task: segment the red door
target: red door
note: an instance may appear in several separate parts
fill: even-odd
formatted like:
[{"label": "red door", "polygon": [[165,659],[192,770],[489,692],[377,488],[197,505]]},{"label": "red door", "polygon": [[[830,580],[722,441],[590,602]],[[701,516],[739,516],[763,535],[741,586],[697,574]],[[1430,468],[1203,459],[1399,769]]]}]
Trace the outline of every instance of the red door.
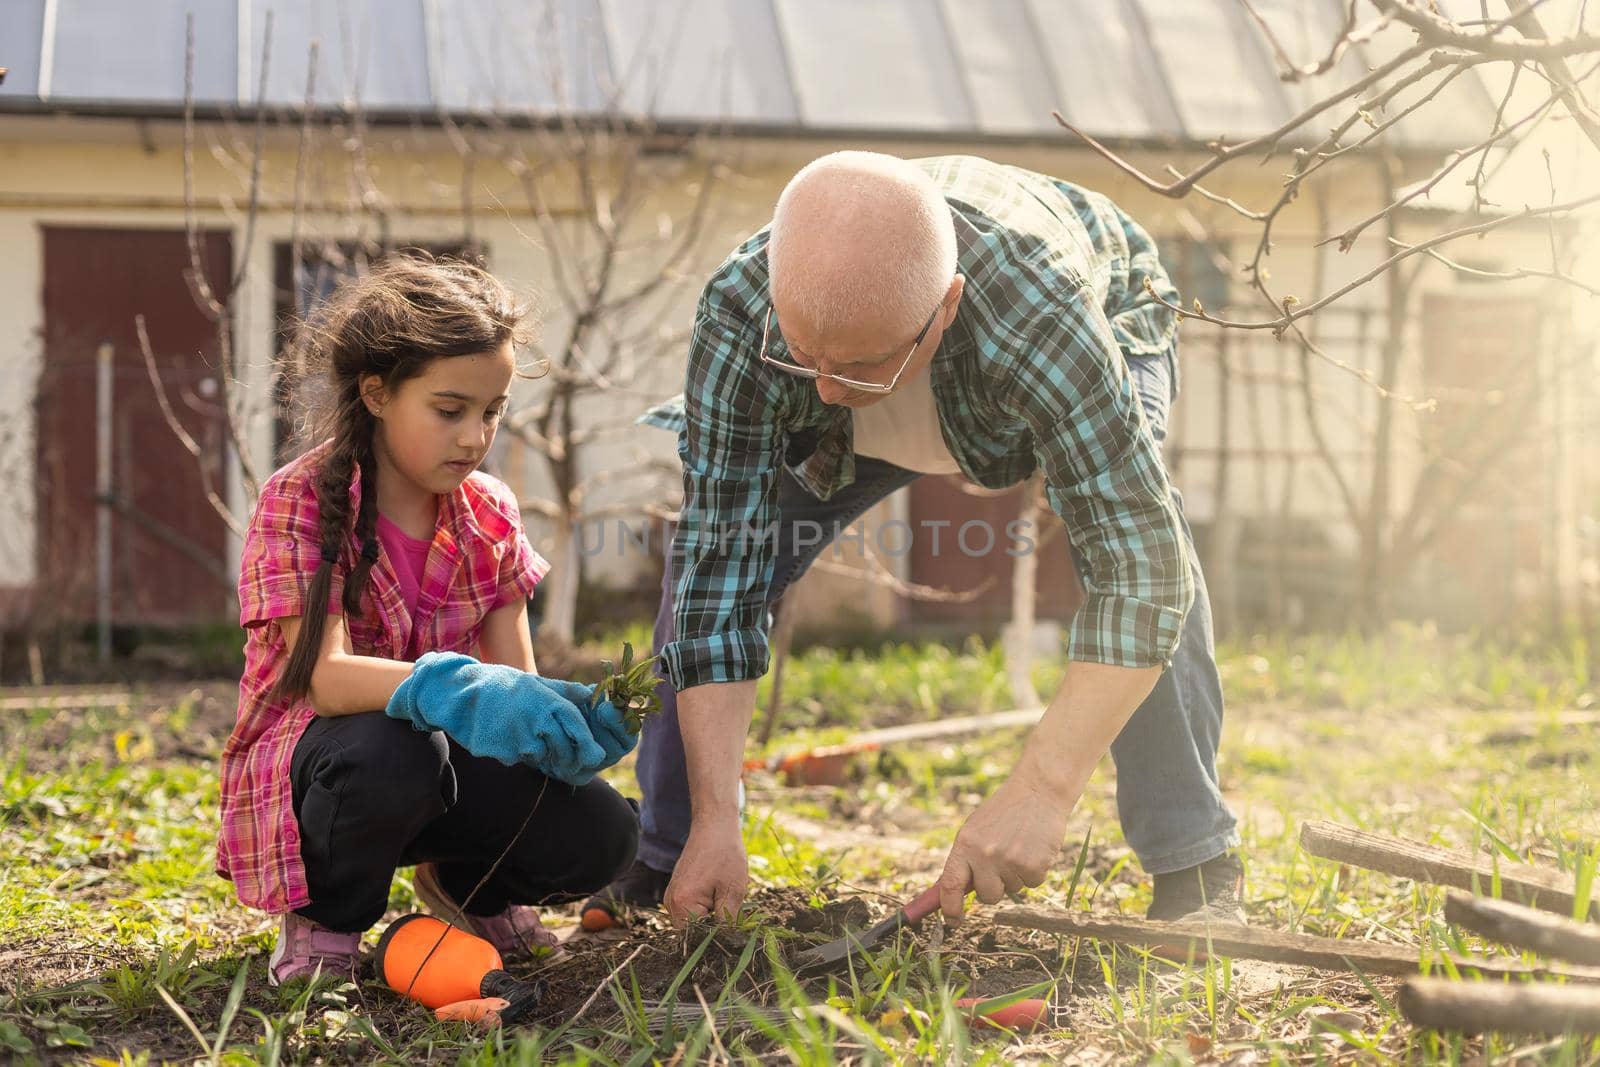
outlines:
[{"label": "red door", "polygon": [[[200,467],[178,440],[162,414],[138,345],[134,318],[142,313],[175,416],[199,445],[215,491],[225,498],[224,429],[217,375],[217,328],[196,306],[186,280],[191,258],[182,231],[45,227],[44,232],[45,357],[37,389],[36,486],[40,609],[59,620],[90,620],[95,612],[97,541],[97,350],[108,342],[113,351],[111,439],[113,620],[120,624],[177,624],[216,619],[227,610],[231,578],[226,572],[225,527],[204,494]],[[205,273],[214,287],[227,284],[232,247],[227,232],[206,233],[198,243]]]},{"label": "red door", "polygon": [[[916,621],[964,622],[976,625],[996,625],[1009,621],[1014,553],[1037,550],[1040,554],[1037,573],[1037,618],[1069,621],[1082,603],[1082,589],[1060,519],[1047,508],[1041,510],[1032,530],[1008,526],[1020,515],[1023,487],[1017,487],[997,495],[974,495],[963,490],[959,477],[924,476],[911,485],[909,521],[915,533],[909,552],[911,582],[956,592],[974,590],[988,580],[993,584],[971,602],[910,601],[909,616]],[[885,542],[898,546],[900,538],[886,534]]]}]

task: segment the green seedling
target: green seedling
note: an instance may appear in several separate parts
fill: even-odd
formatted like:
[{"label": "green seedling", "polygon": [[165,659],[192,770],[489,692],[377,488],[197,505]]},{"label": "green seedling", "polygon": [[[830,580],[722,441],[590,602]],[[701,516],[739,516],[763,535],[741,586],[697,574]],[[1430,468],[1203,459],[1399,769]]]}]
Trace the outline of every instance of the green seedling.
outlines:
[{"label": "green seedling", "polygon": [[603,701],[609,701],[623,713],[625,724],[630,734],[638,735],[646,717],[660,711],[660,701],[655,691],[660,680],[654,667],[658,657],[650,657],[635,663],[632,642],[625,642],[620,667],[609,660],[601,661],[605,676],[595,690],[592,707]]}]

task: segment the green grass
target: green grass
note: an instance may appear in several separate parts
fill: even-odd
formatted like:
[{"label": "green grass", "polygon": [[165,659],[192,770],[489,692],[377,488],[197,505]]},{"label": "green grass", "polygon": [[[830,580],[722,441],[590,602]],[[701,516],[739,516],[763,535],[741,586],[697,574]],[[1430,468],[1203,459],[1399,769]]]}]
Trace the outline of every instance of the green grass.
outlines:
[{"label": "green grass", "polygon": [[1597,655],[1580,636],[1546,639],[1542,634],[1511,644],[1471,634],[1442,637],[1430,626],[1397,622],[1379,636],[1260,637],[1228,643],[1218,650],[1225,690],[1235,702],[1284,701],[1302,705],[1398,710],[1445,706],[1473,709],[1518,708],[1549,709],[1592,706],[1599,681],[1589,673]]},{"label": "green grass", "polygon": [[[755,888],[748,913],[734,931],[648,929],[591,954],[593,1003],[541,1026],[482,1035],[367,987],[267,987],[262,975],[271,926],[234,903],[228,886],[211,873],[216,750],[227,712],[153,692],[123,708],[78,713],[48,707],[0,715],[0,980],[0,1061],[125,1064],[345,1062],[631,1064],[716,1061],[808,1064],[1057,1062],[1075,1053],[1120,1061],[1405,1062],[1600,1063],[1600,1042],[1570,1036],[1465,1038],[1417,1031],[1397,1015],[1393,980],[1284,971],[1239,960],[1176,968],[1135,949],[990,926],[980,907],[959,931],[926,930],[875,952],[827,986],[799,984],[783,964],[793,947],[828,936],[796,922],[865,899],[876,916],[932,879],[963,814],[1006,775],[1023,736],[1018,730],[898,748],[860,759],[848,787],[790,789],[755,777],[745,831]],[[1597,730],[1566,724],[1559,713],[1593,706],[1595,693],[1578,644],[1490,649],[1408,628],[1379,638],[1241,642],[1219,653],[1231,703],[1219,774],[1240,811],[1253,923],[1278,929],[1417,945],[1419,961],[1444,947],[1491,950],[1443,925],[1440,890],[1312,859],[1295,842],[1300,822],[1321,817],[1566,870],[1592,895],[1600,862]],[[975,641],[958,648],[896,644],[861,652],[803,651],[790,662],[775,750],[842,738],[858,728],[1010,707],[996,650]],[[1109,766],[1075,811],[1061,863],[1029,900],[1074,909],[1142,915],[1150,890],[1119,833]],[[1056,1009],[1050,1031],[1025,1038],[971,1029],[954,1000],[971,992],[1052,996]],[[391,893],[395,913],[416,907],[405,870]],[[1060,664],[1042,663],[1035,682],[1048,694]],[[641,962],[605,979],[636,948]],[[650,1001],[683,1005],[669,1017]]]},{"label": "green grass", "polygon": [[[1595,705],[1600,682],[1589,674],[1594,654],[1579,637],[1508,645],[1469,634],[1441,638],[1431,627],[1399,623],[1374,638],[1355,634],[1246,639],[1222,643],[1218,650],[1219,669],[1230,702],[1248,706],[1279,702],[1297,707],[1398,711],[1448,707],[1473,710],[1586,708]],[[927,642],[884,642],[878,646],[842,651],[817,646],[793,654],[786,667],[778,729],[811,731],[818,738],[840,737],[857,728],[1000,710],[1013,707],[999,646],[972,639],[957,647]],[[1034,686],[1047,697],[1059,683],[1061,664],[1044,659],[1034,667]],[[770,702],[770,676],[760,684],[757,728]],[[648,634],[636,628],[627,639],[648,642]],[[603,648],[621,644],[621,637],[602,643]],[[1313,723],[1311,729],[1338,729]]]}]

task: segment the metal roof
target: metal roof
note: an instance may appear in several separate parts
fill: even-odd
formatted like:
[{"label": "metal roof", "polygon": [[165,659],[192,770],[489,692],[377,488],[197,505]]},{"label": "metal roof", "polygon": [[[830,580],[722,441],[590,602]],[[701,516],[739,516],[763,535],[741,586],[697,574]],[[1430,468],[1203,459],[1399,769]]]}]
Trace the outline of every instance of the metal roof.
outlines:
[{"label": "metal roof", "polygon": [[[1280,82],[1265,36],[1236,0],[137,0],[0,0],[0,65],[11,69],[0,89],[0,110],[171,115],[182,104],[186,14],[195,13],[197,106],[204,111],[248,112],[256,97],[269,19],[272,29],[264,100],[271,108],[298,109],[305,97],[310,44],[318,42],[315,105],[332,111],[360,104],[370,117],[429,121],[439,116],[548,118],[561,112],[594,117],[613,111],[676,125],[722,123],[751,132],[950,137],[979,140],[1062,136],[1050,113],[1055,108],[1093,135],[1118,142],[1194,142],[1250,136],[1274,128],[1331,85],[1299,86]],[[1256,0],[1257,7],[1298,62],[1314,60],[1340,23],[1343,0]],[[1481,84],[1473,83],[1402,135],[1411,147],[1455,145],[1493,113]],[[1387,47],[1380,42],[1346,56],[1336,74],[1351,81]]]}]

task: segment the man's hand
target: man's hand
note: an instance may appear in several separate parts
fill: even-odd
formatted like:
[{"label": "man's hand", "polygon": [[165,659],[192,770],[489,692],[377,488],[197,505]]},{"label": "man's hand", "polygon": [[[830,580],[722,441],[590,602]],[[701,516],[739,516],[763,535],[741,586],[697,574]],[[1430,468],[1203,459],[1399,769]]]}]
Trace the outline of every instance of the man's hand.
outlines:
[{"label": "man's hand", "polygon": [[970,815],[958,833],[939,881],[941,908],[951,926],[961,923],[965,894],[975,891],[981,903],[998,903],[1005,895],[1041,884],[1059,854],[1076,794],[1063,795],[1051,788],[1025,762]]},{"label": "man's hand", "polygon": [[684,850],[677,862],[664,901],[674,923],[706,915],[731,921],[744,899],[748,884],[747,858],[741,838],[739,793],[743,751],[755,702],[755,681],[711,683],[686,689],[679,694],[678,719],[684,747],[692,804],[691,826]]},{"label": "man's hand", "polygon": [[981,902],[996,903],[1006,894],[1042,884],[1064,841],[1067,821],[1100,758],[1160,677],[1161,667],[1129,668],[1069,660],[1060,688],[1027,741],[1016,768],[1006,782],[973,812],[958,834],[939,882],[942,910],[952,924],[960,923],[962,900],[967,892],[976,892]]},{"label": "man's hand", "polygon": [[672,921],[679,926],[693,918],[712,916],[730,922],[737,914],[748,888],[748,865],[737,816],[732,819],[696,820],[664,897],[664,903]]}]

